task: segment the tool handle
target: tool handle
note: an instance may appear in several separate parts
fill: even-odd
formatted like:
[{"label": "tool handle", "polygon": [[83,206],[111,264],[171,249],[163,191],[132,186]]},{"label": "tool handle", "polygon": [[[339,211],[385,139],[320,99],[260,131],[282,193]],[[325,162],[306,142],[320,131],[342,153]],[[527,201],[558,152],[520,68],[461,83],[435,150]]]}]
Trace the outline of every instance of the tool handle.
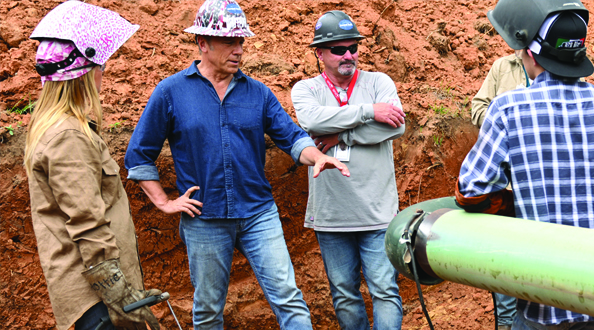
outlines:
[{"label": "tool handle", "polygon": [[123,307],[123,312],[128,313],[144,306],[151,306],[161,302],[169,299],[170,296],[168,292],[165,292],[160,295],[152,296],[150,296],[141,300],[131,304]]}]

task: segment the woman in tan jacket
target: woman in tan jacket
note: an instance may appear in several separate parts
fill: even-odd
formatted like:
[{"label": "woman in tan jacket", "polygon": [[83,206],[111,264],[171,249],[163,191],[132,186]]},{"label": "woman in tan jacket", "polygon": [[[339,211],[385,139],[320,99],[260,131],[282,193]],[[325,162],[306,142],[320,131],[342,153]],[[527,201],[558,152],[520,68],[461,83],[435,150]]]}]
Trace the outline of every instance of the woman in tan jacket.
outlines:
[{"label": "woman in tan jacket", "polygon": [[41,77],[43,87],[30,121],[25,150],[25,165],[29,179],[32,219],[40,257],[58,329],[67,330],[74,324],[76,329],[94,329],[107,314],[117,329],[146,329],[146,320],[153,329],[159,329],[159,324],[147,306],[127,314],[121,310],[124,306],[151,295],[161,294],[158,290],[144,291],[136,237],[127,197],[119,176],[119,167],[109,154],[109,149],[101,138],[102,111],[98,95],[106,60],[139,28],[111,11],[77,1],[67,1],[56,7],[39,23],[30,38],[42,41],[38,47],[36,68]]}]

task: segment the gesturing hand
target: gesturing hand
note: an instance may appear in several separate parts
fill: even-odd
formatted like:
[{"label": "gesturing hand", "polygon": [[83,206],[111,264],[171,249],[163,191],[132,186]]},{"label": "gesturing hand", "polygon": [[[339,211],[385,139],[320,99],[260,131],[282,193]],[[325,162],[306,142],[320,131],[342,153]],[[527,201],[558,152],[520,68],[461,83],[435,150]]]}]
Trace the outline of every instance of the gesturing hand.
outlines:
[{"label": "gesturing hand", "polygon": [[168,200],[163,204],[157,206],[160,210],[168,214],[184,212],[194,218],[194,214],[201,215],[201,211],[197,208],[202,208],[203,203],[199,201],[190,198],[191,194],[195,191],[199,190],[201,188],[198,186],[193,186],[186,191],[183,195],[174,200]]},{"label": "gesturing hand", "polygon": [[340,171],[343,176],[350,177],[350,172],[345,164],[344,164],[333,157],[323,155],[316,159],[313,170],[313,177],[315,178],[323,171],[327,169],[336,168]]},{"label": "gesturing hand", "polygon": [[403,110],[391,104],[387,103],[377,103],[373,105],[374,113],[375,117],[374,118],[375,121],[385,123],[396,128],[399,127],[405,123],[404,117],[406,116]]}]

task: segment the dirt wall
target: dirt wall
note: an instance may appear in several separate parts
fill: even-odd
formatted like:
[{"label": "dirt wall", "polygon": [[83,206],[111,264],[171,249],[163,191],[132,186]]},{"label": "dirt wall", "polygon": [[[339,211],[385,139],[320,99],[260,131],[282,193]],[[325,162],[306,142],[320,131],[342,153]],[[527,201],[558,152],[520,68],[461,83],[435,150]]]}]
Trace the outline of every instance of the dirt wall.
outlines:
[{"label": "dirt wall", "polygon": [[[358,0],[284,1],[242,0],[241,5],[256,36],[246,40],[242,70],[270,87],[288,112],[295,119],[289,91],[296,81],[318,74],[315,58],[308,47],[316,20],[324,11],[340,9],[350,14],[365,38],[360,49],[360,69],[385,72],[395,81],[407,116],[406,134],[394,142],[395,167],[401,208],[429,199],[452,195],[461,162],[476,139],[478,131],[469,121],[470,103],[495,59],[512,52],[488,24],[486,13],[496,1],[460,0]],[[178,216],[168,216],[158,211],[135,183],[126,180],[123,159],[131,133],[153,89],[160,80],[186,67],[200,56],[191,36],[182,31],[191,24],[202,1],[94,0],[87,2],[114,10],[142,28],[107,63],[101,96],[104,109],[104,137],[121,169],[120,173],[130,200],[138,235],[146,285],[169,291],[172,296],[171,302],[184,328],[191,327],[192,290],[184,247],[178,236]],[[31,223],[27,179],[22,163],[26,128],[30,115],[17,112],[36,98],[40,89],[39,78],[33,67],[37,42],[27,38],[43,16],[62,0],[0,1],[0,255],[0,329],[53,329],[55,324],[36,250],[36,243]],[[311,310],[314,329],[338,329],[328,285],[313,231],[302,228],[307,196],[307,173],[304,167],[295,167],[289,157],[271,144],[267,151],[266,174],[272,185],[299,285]],[[425,288],[427,304],[437,329],[489,329],[493,327],[492,305],[488,292],[451,283]],[[277,329],[276,321],[245,259],[237,253],[233,264],[230,288],[224,315],[227,329]],[[410,281],[399,278],[405,313],[402,329],[427,329],[414,287]],[[175,175],[169,150],[165,147],[157,163],[165,190],[172,198],[176,196]],[[173,319],[164,305],[153,308],[165,328],[176,328]],[[594,8],[591,1],[583,1],[588,8]],[[589,56],[593,45],[587,40]]]}]

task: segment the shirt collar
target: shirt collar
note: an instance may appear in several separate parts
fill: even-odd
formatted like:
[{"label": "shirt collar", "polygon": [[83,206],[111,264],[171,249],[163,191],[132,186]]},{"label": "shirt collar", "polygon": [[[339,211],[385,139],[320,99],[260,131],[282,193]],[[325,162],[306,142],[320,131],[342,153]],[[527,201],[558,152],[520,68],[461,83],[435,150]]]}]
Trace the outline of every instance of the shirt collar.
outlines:
[{"label": "shirt collar", "polygon": [[[187,76],[197,75],[202,78],[206,79],[200,72],[197,66],[201,61],[200,60],[196,60],[192,62],[192,63],[188,68],[184,70],[184,75]],[[247,76],[239,69],[234,75],[233,80],[245,79]]]}]

